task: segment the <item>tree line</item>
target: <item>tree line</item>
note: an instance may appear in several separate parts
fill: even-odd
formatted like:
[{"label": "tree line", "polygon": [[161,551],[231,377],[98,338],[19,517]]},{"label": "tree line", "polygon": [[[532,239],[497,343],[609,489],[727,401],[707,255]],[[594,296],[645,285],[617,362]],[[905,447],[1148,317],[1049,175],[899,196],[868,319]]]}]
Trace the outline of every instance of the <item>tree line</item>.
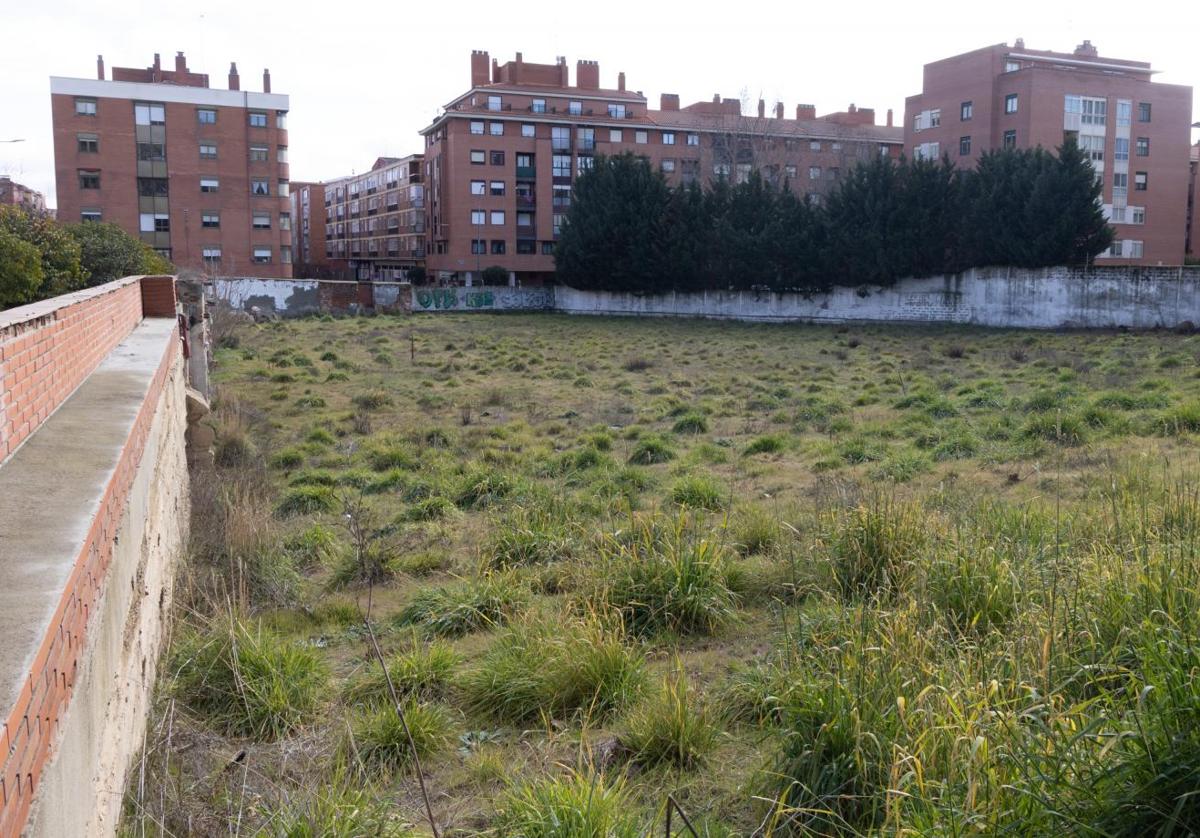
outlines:
[{"label": "tree line", "polygon": [[14,207],[0,207],[0,309],[21,305],[131,275],[175,273],[174,266],[142,242],[115,224],[96,222],[61,224],[49,216],[30,212]]},{"label": "tree line", "polygon": [[985,152],[973,170],[956,169],[946,157],[935,161],[880,158],[851,168],[820,205],[794,192],[787,181],[775,188],[755,170],[744,183],[732,184],[722,176],[705,189],[694,183],[674,188],[644,160],[629,154],[597,159],[594,168],[579,177],[555,252],[558,281],[579,289],[644,292],[750,289],[821,291],[837,286],[888,285],[906,276],[920,277],[986,266],[1038,267],[1087,264],[1114,240],[1100,205],[1101,186],[1089,161],[1073,141],[1069,141],[1053,153],[1041,148]]}]

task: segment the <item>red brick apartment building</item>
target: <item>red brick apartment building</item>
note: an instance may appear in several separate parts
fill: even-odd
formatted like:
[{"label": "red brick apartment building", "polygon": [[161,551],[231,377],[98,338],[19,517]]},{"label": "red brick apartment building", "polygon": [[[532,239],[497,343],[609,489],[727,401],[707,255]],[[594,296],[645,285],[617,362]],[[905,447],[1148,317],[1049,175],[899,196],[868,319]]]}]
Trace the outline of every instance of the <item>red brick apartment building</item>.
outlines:
[{"label": "red brick apartment building", "polygon": [[593,164],[595,156],[631,152],[646,158],[673,183],[708,182],[720,176],[743,181],[755,167],[769,178],[820,200],[843,170],[879,155],[900,156],[903,128],[876,125],[874,111],[850,106],[849,111],[817,117],[814,106],[797,105],[794,118],[785,118],[782,102],[767,116],[765,102],[759,100],[757,116],[743,116],[740,101],[720,98],[681,107],[678,95],[663,93],[656,111],[640,91],[627,91],[623,72],[615,88],[601,88],[599,65],[593,61],[578,61],[572,86],[565,57],[552,64],[526,63],[521,55],[501,66],[480,50],[471,54],[471,88],[450,102],[436,121],[421,131],[425,139],[424,170],[427,192],[425,258],[432,280],[461,279],[474,282],[483,268],[497,264],[509,270],[510,282],[542,282],[554,277],[553,246],[570,201],[574,178]]},{"label": "red brick apartment building", "polygon": [[1103,184],[1104,211],[1118,234],[1111,249],[1097,258],[1097,264],[1177,265],[1183,262],[1187,229],[1187,177],[1192,101],[1191,87],[1153,82],[1150,63],[1102,57],[1088,40],[1070,53],[1030,50],[1018,39],[1013,47],[998,44],[924,65],[922,93],[907,98],[903,142],[909,154],[919,157],[947,156],[958,165],[972,168],[984,151],[1007,147],[1058,147],[1071,135],[1089,155]]},{"label": "red brick apartment building", "polygon": [[1200,259],[1200,141],[1190,149],[1190,165],[1188,195],[1188,220],[1187,255],[1193,259]]},{"label": "red brick apartment building", "polygon": [[0,175],[0,206],[15,206],[36,214],[44,214],[46,210],[45,198],[43,194],[31,188],[16,182],[6,175]]},{"label": "red brick apartment building", "polygon": [[323,203],[319,213],[314,204],[313,224],[322,224],[323,256],[331,272],[339,278],[366,280],[397,281],[407,279],[408,269],[423,263],[425,256],[425,197],[421,154],[401,158],[379,157],[367,172],[322,183]]},{"label": "red brick apartment building", "polygon": [[317,182],[305,182],[291,181],[290,198],[291,207],[293,275],[297,277],[325,278],[328,267],[325,250],[326,246],[324,216],[324,184]]},{"label": "red brick apartment building", "polygon": [[66,222],[97,220],[117,223],[181,267],[223,275],[291,277],[292,263],[286,120],[290,99],[271,92],[269,71],[263,72],[263,92],[242,91],[236,65],[231,65],[227,90],[210,89],[208,75],[189,71],[183,53],[176,54],[174,70],[162,68],[158,54],[150,68],[113,68],[111,81],[106,79],[102,56],[97,60],[97,79],[51,77],[58,218]]}]

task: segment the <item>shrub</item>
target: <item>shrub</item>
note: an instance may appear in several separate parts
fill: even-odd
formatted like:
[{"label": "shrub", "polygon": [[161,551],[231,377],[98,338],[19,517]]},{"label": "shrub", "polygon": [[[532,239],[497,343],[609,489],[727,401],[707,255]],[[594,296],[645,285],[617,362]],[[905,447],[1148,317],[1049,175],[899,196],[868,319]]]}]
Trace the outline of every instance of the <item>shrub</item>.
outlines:
[{"label": "shrub", "polygon": [[298,515],[315,514],[335,511],[338,505],[336,496],[330,487],[322,485],[303,485],[289,488],[282,496],[276,508],[276,515],[284,518]]},{"label": "shrub", "polygon": [[894,592],[900,581],[907,576],[911,565],[925,544],[927,523],[915,507],[898,504],[876,497],[858,506],[833,524],[832,551],[834,583],[843,597],[867,596]]},{"label": "shrub", "polygon": [[299,449],[295,447],[289,447],[280,450],[273,455],[270,460],[270,464],[274,467],[286,470],[291,470],[297,468],[303,464],[305,458],[303,452]]},{"label": "shrub", "polygon": [[639,838],[644,834],[635,816],[635,802],[626,790],[624,778],[609,781],[604,775],[574,771],[563,777],[545,778],[521,782],[510,787],[498,803],[496,821],[500,834],[533,838]]},{"label": "shrub", "polygon": [[633,759],[643,765],[671,764],[679,768],[688,769],[699,767],[715,745],[717,732],[706,711],[689,699],[687,679],[685,673],[680,672],[665,679],[660,689],[651,693],[631,714],[621,741],[632,753]]},{"label": "shrub", "polygon": [[780,534],[780,525],[778,519],[757,505],[740,508],[734,520],[734,539],[740,551],[745,555],[750,555],[768,552],[778,539]]},{"label": "shrub", "polygon": [[1186,432],[1191,433],[1200,432],[1200,402],[1191,402],[1176,406],[1160,415],[1157,424],[1162,433],[1178,435]]},{"label": "shrub", "polygon": [[391,406],[393,403],[392,397],[385,391],[381,390],[374,390],[362,394],[356,395],[352,400],[353,405],[361,410],[366,411],[378,410],[384,407]]},{"label": "shrub", "polygon": [[672,486],[671,495],[673,502],[681,506],[710,510],[718,510],[723,508],[726,502],[725,493],[722,486],[712,477],[705,475],[693,475],[681,478]]},{"label": "shrub", "polygon": [[607,628],[594,617],[568,621],[526,621],[511,627],[498,637],[475,668],[466,672],[460,682],[469,709],[515,723],[579,712],[588,716],[601,715],[626,705],[640,690],[643,677],[642,657],[625,643],[623,632]]},{"label": "shrub", "polygon": [[399,444],[384,444],[373,446],[367,450],[366,456],[369,466],[377,472],[382,472],[397,469],[411,470],[417,467],[418,461],[407,447]]},{"label": "shrub", "polygon": [[449,500],[440,496],[432,496],[418,501],[411,506],[407,514],[408,520],[419,521],[439,520],[459,514],[457,507]]},{"label": "shrub", "polygon": [[459,483],[453,498],[456,505],[465,509],[486,507],[509,496],[517,486],[516,481],[510,476],[501,472],[478,467],[474,467],[464,474]]},{"label": "shrub", "polygon": [[623,363],[622,368],[628,372],[641,372],[653,367],[653,362],[646,358],[634,357],[626,359]]},{"label": "shrub", "polygon": [[995,545],[980,541],[954,544],[948,555],[937,558],[928,565],[929,601],[957,634],[982,636],[993,630],[1006,628],[1015,613],[1017,605],[1017,584],[1008,562]]},{"label": "shrub", "polygon": [[[392,656],[387,663],[388,674],[399,696],[403,699],[414,697],[424,701],[444,695],[453,671],[462,659],[449,643],[434,641],[426,644],[414,644],[410,650]],[[348,683],[344,693],[345,699],[352,703],[388,701],[390,697],[387,679],[373,659],[365,672]]]},{"label": "shrub", "polygon": [[674,458],[675,454],[669,443],[664,439],[656,435],[647,435],[639,439],[629,458],[629,464],[650,465],[666,462]]},{"label": "shrub", "polygon": [[1022,434],[1027,438],[1043,439],[1063,445],[1072,446],[1080,444],[1086,440],[1087,428],[1085,423],[1077,414],[1060,412],[1052,413],[1047,412],[1032,416],[1023,427]]},{"label": "shrub", "polygon": [[517,507],[510,514],[494,522],[494,530],[483,551],[491,567],[502,568],[520,565],[543,564],[570,557],[573,551],[573,540],[563,523],[556,516],[542,508]]},{"label": "shrub", "polygon": [[[409,767],[413,759],[413,748],[419,757],[425,757],[447,746],[451,739],[452,722],[449,712],[441,705],[421,704],[412,698],[402,705],[403,722],[394,705],[386,704],[362,712],[351,723],[352,736],[345,750],[356,755],[363,769],[388,775]],[[407,734],[412,736],[411,746]]]},{"label": "shrub", "polygon": [[681,516],[671,525],[652,519],[635,519],[626,539],[610,537],[601,541],[600,554],[604,574],[602,599],[617,611],[628,629],[640,635],[667,628],[685,634],[714,632],[734,617],[735,598],[727,583],[727,558],[720,546],[711,540],[695,537],[686,532],[687,519]]},{"label": "shrub", "polygon": [[513,576],[505,574],[489,574],[476,579],[464,580],[449,586],[421,590],[395,618],[396,625],[418,627],[428,637],[455,637],[504,623],[525,604],[527,593]]},{"label": "shrub", "polygon": [[307,441],[318,445],[332,445],[335,441],[334,436],[327,430],[323,428],[316,428],[309,433],[306,438]]},{"label": "shrub", "polygon": [[753,455],[763,453],[777,453],[783,450],[786,446],[786,437],[780,434],[766,434],[758,437],[751,441],[745,450],[746,455]]},{"label": "shrub", "polygon": [[255,447],[244,430],[237,427],[231,427],[220,430],[214,448],[214,461],[217,466],[224,468],[235,468],[247,466],[252,462],[256,454]]},{"label": "shrub", "polygon": [[231,735],[246,736],[269,741],[288,735],[312,719],[325,698],[328,676],[324,665],[314,648],[281,641],[258,626],[252,628],[239,621],[231,619],[207,625],[204,630],[188,633],[172,654],[172,669],[176,671],[175,694],[179,700],[207,718],[217,728]]},{"label": "shrub", "polygon": [[708,423],[706,418],[703,414],[693,411],[683,414],[675,423],[672,430],[676,433],[687,434],[698,434],[708,432]]}]

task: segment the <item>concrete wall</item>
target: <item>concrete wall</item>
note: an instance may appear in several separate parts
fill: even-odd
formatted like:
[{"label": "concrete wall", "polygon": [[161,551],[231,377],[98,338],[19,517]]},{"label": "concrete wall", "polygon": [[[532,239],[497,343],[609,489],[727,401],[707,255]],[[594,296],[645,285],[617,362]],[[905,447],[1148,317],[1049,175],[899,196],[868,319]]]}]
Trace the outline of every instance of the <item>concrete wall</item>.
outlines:
[{"label": "concrete wall", "polygon": [[1060,268],[1038,270],[978,269],[955,275],[904,280],[891,287],[839,288],[827,293],[809,295],[743,291],[653,295],[583,291],[562,287],[555,288],[555,310],[575,314],[694,317],[759,321],[842,322],[939,322],[1022,328],[1171,328],[1186,322],[1200,325],[1200,268],[1149,268],[1107,267],[1088,271]]},{"label": "concrete wall", "polygon": [[555,287],[513,287],[499,286],[495,287],[413,287],[411,311],[510,311],[547,310],[555,308]]}]

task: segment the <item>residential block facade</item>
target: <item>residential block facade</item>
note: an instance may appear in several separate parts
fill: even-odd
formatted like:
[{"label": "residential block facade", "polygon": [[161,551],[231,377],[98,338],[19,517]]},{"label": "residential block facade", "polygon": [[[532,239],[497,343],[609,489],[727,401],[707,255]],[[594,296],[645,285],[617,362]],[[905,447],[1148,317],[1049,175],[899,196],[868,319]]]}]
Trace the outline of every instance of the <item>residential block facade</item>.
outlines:
[{"label": "residential block facade", "polygon": [[1188,256],[1192,259],[1200,260],[1200,141],[1190,149],[1190,164],[1188,194],[1188,231],[1186,251]]},{"label": "residential block facade", "polygon": [[163,68],[158,54],[149,68],[112,68],[112,79],[106,79],[102,56],[97,60],[97,79],[51,77],[51,85],[58,219],[65,222],[97,220],[116,223],[183,268],[212,274],[281,277],[292,277],[291,214],[287,132],[288,96],[271,92],[269,71],[263,71],[263,92],[242,91],[236,65],[231,65],[227,90],[209,88],[209,76],[189,71],[183,53],[178,53],[173,70]]},{"label": "residential block facade", "polygon": [[710,182],[723,177],[739,183],[757,168],[770,180],[820,200],[852,165],[884,155],[899,157],[904,129],[876,125],[874,111],[851,106],[847,111],[818,117],[813,106],[797,105],[794,118],[785,117],[782,102],[768,116],[765,102],[759,100],[757,116],[744,116],[741,101],[720,98],[681,107],[677,94],[663,94],[655,110],[641,92],[628,90],[622,72],[615,88],[601,88],[599,64],[579,60],[572,85],[565,57],[552,64],[527,63],[521,55],[501,66],[484,51],[471,54],[470,88],[445,106],[443,113],[421,132],[425,141],[423,165],[427,198],[424,254],[431,280],[478,281],[481,270],[496,264],[508,270],[511,282],[540,283],[553,278],[553,248],[570,203],[574,179],[593,165],[596,156],[631,152],[646,159],[673,184]]},{"label": "residential block facade", "polygon": [[42,193],[14,181],[8,175],[0,175],[0,206],[15,206],[23,209],[28,212],[41,215],[46,212],[45,198]]},{"label": "residential block facade", "polygon": [[293,276],[323,278],[327,275],[325,227],[324,219],[325,213],[324,184],[319,182],[291,181],[290,198],[291,205]]},{"label": "residential block facade", "polygon": [[922,92],[906,99],[904,146],[910,157],[948,158],[957,165],[971,169],[985,151],[1005,148],[1060,147],[1066,138],[1074,138],[1090,159],[1102,184],[1104,213],[1117,232],[1111,249],[1097,257],[1097,264],[1181,265],[1187,234],[1187,179],[1193,88],[1154,82],[1150,63],[1102,57],[1088,40],[1069,53],[1030,50],[1019,39],[1014,46],[998,44],[928,64],[924,68]]},{"label": "residential block facade", "polygon": [[[321,185],[323,204],[319,211],[314,207],[312,224],[323,224],[322,234],[325,265],[335,277],[350,279],[390,281],[406,280],[409,269],[423,263],[425,255],[425,196],[421,154],[402,158],[382,157],[377,159],[368,172],[326,182]],[[310,252],[317,254],[315,239]]]}]

